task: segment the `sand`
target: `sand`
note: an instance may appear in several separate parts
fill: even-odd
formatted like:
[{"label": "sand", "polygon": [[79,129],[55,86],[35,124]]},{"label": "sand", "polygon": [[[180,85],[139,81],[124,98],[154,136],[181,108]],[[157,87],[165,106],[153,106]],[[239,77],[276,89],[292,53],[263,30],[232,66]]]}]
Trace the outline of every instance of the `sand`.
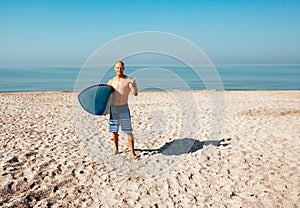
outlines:
[{"label": "sand", "polygon": [[135,159],[130,158],[126,134],[120,132],[120,154],[113,156],[113,144],[108,129],[107,116],[95,117],[83,111],[76,101],[76,92],[43,92],[1,93],[0,142],[0,157],[1,161],[0,178],[0,207],[218,207],[300,207],[300,127],[300,91],[166,91],[164,92],[140,92],[138,97],[131,96],[129,100],[134,130],[136,152],[140,156]]}]

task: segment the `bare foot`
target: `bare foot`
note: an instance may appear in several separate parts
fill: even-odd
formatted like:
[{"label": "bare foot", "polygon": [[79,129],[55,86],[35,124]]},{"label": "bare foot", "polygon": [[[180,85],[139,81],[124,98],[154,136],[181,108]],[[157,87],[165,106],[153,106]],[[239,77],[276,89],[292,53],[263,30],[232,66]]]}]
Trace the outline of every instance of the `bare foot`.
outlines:
[{"label": "bare foot", "polygon": [[131,152],[130,155],[132,158],[138,158],[139,157],[138,154],[137,156],[135,152]]},{"label": "bare foot", "polygon": [[114,155],[116,155],[120,153],[118,150],[114,150]]}]

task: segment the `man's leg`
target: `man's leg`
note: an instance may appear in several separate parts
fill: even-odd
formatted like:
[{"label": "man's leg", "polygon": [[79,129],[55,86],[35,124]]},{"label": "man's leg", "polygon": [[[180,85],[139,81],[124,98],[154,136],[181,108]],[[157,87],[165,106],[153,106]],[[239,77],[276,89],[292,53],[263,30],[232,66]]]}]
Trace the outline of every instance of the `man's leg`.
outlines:
[{"label": "man's leg", "polygon": [[133,134],[131,133],[126,134],[128,135],[128,141],[131,152],[131,156],[134,157],[136,157],[137,156],[134,150],[134,141]]},{"label": "man's leg", "polygon": [[115,148],[114,153],[117,154],[118,154],[118,132],[114,132],[112,133],[114,146]]}]

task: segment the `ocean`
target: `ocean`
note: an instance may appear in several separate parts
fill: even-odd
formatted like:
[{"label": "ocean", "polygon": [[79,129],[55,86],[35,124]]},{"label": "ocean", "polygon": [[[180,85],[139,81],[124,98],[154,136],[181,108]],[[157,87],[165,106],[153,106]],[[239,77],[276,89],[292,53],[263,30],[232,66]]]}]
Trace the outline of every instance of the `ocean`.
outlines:
[{"label": "ocean", "polygon": [[[300,90],[300,65],[277,65],[273,66],[259,65],[228,65],[226,66],[216,66],[216,73],[208,77],[204,77],[207,73],[203,71],[200,77],[196,74],[194,70],[188,67],[139,67],[135,66],[133,67],[127,66],[124,73],[136,78],[140,90],[177,90],[188,89],[195,90],[214,89],[214,85],[218,89],[222,88],[226,90]],[[0,92],[38,91],[67,91],[80,90],[93,84],[103,83],[107,83],[108,79],[114,76],[114,72],[112,68],[105,72],[98,73],[97,68],[91,71],[89,76],[82,77],[82,69],[79,67],[0,67]]]}]

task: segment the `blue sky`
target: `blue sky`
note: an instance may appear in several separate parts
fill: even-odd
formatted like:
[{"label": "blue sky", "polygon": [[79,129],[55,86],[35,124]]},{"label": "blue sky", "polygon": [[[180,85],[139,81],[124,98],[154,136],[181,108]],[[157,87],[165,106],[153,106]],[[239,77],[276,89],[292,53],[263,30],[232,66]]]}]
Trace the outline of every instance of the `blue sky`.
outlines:
[{"label": "blue sky", "polygon": [[0,66],[15,65],[76,65],[81,66],[94,51],[104,44],[120,36],[141,31],[161,31],[175,34],[183,37],[193,42],[205,52],[215,64],[300,64],[300,1],[294,0],[289,1],[285,0],[220,1],[214,0],[199,1],[180,0],[118,1],[74,0],[55,0],[49,1],[39,0],[0,0]]}]

